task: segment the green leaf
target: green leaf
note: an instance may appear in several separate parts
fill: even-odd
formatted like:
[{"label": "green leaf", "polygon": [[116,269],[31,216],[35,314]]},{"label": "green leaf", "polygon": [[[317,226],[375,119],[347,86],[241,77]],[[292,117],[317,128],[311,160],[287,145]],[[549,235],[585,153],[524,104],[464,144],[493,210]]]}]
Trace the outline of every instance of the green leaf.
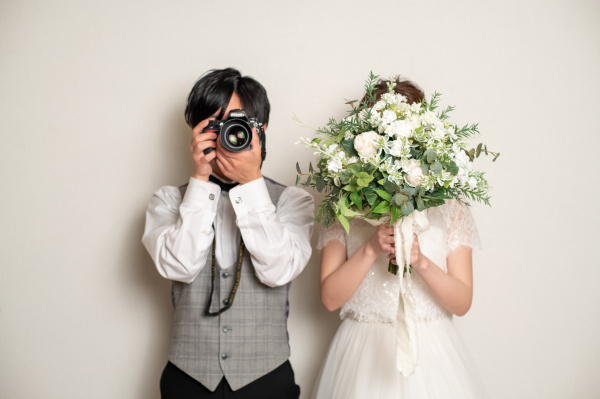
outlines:
[{"label": "green leaf", "polygon": [[309,162],[309,172],[312,173],[314,172],[313,165],[312,167],[312,162]]},{"label": "green leaf", "polygon": [[361,166],[358,164],[352,164],[348,166],[348,170],[351,170],[355,175],[361,172]]},{"label": "green leaf", "polygon": [[354,138],[349,138],[351,139],[342,140],[340,144],[347,153],[352,156],[358,156],[358,154],[354,147]]},{"label": "green leaf", "polygon": [[400,208],[395,206],[391,206],[391,215],[390,226],[391,228],[392,224],[402,216],[401,210]]},{"label": "green leaf", "polygon": [[336,141],[339,143],[343,140],[346,130],[344,127],[342,127],[339,132],[336,138]]},{"label": "green leaf", "polygon": [[356,175],[357,179],[357,184],[362,187],[367,187],[369,183],[373,180],[373,176],[372,176],[365,172],[361,172]]},{"label": "green leaf", "polygon": [[453,175],[457,175],[459,171],[459,169],[455,162],[454,161],[450,161],[446,164],[447,170],[447,171],[451,173]]},{"label": "green leaf", "polygon": [[477,147],[476,149],[475,156],[478,157],[479,157],[482,150],[482,145],[484,144],[480,143]]},{"label": "green leaf", "polygon": [[340,222],[346,231],[347,234],[349,234],[349,223],[347,219],[347,218],[340,214],[336,216],[338,217],[337,218]]},{"label": "green leaf", "polygon": [[297,186],[300,181],[301,177],[302,176],[298,175],[297,174],[295,186],[296,184]]},{"label": "green leaf", "polygon": [[297,171],[300,175],[302,173],[298,162],[297,161],[296,166]]},{"label": "green leaf", "polygon": [[377,199],[377,195],[373,193],[365,193],[365,197],[367,201],[369,204],[369,206],[373,206],[373,205]]},{"label": "green leaf", "polygon": [[340,174],[340,180],[342,184],[348,184],[352,178],[354,174],[352,170],[346,170]]},{"label": "green leaf", "polygon": [[362,216],[362,214],[357,212],[353,211],[346,207],[342,207],[341,210],[341,214],[348,218],[352,218],[358,216]]},{"label": "green leaf", "polygon": [[389,192],[391,193],[396,192],[399,188],[397,185],[386,178],[385,177],[383,184],[384,189]]},{"label": "green leaf", "polygon": [[427,175],[429,172],[429,168],[431,167],[427,164],[425,163],[421,165],[421,168],[424,174]]},{"label": "green leaf", "polygon": [[390,203],[386,201],[382,201],[378,206],[371,210],[371,212],[381,214],[390,212]]},{"label": "green leaf", "polygon": [[323,178],[321,177],[319,177],[318,179],[317,177],[316,188],[318,192],[322,192],[322,191],[325,187],[325,183]]},{"label": "green leaf", "polygon": [[389,193],[383,190],[375,190],[375,191],[380,197],[389,202],[392,200],[392,194]]},{"label": "green leaf", "polygon": [[335,138],[331,137],[333,138],[330,138],[323,143],[323,146],[327,147],[334,143],[335,142]]},{"label": "green leaf", "polygon": [[364,169],[366,173],[373,174],[377,169],[378,168],[374,165],[370,163],[366,163],[364,166]]},{"label": "green leaf", "polygon": [[359,190],[352,192],[349,197],[352,203],[354,203],[357,207],[358,209],[362,211],[362,192]]}]

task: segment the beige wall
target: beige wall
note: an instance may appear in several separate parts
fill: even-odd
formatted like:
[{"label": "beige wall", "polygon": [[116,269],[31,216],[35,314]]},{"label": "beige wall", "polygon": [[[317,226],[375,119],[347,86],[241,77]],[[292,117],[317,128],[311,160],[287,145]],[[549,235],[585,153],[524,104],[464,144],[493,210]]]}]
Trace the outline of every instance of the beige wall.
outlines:
[{"label": "beige wall", "polygon": [[[344,99],[360,98],[363,82],[370,69],[385,76],[399,72],[418,82],[427,92],[444,92],[444,103],[457,105],[456,122],[478,121],[488,146],[503,153],[498,162],[480,161],[493,186],[493,207],[473,206],[485,249],[476,254],[476,294],[472,310],[457,322],[493,398],[590,398],[600,396],[598,377],[600,302],[597,224],[599,123],[600,7],[597,1],[306,1],[56,1],[5,1],[0,2],[0,254],[0,398],[157,398],[158,379],[164,363],[170,321],[169,282],[159,277],[140,242],[147,200],[160,185],[184,183],[189,177],[188,144],[190,134],[182,118],[187,93],[200,73],[215,67],[233,66],[261,81],[267,88],[273,107],[265,174],[285,184],[294,184],[296,159],[306,166],[312,155],[293,143],[312,132],[292,121],[292,113],[313,127],[325,124],[329,116],[345,116]],[[318,300],[318,256],[316,252],[306,270],[292,286],[290,326],[292,361],[306,398],[339,318],[324,310]]]}]

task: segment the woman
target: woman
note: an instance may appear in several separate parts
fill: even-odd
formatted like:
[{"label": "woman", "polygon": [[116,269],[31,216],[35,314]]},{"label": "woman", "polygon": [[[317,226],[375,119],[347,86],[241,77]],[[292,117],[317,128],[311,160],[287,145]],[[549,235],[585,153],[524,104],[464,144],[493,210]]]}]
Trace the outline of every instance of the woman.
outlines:
[{"label": "woman", "polygon": [[[351,222],[349,237],[338,221],[322,233],[318,244],[322,250],[320,287],[321,301],[330,312],[341,307],[342,323],[333,340],[313,393],[314,399],[386,398],[480,398],[487,397],[472,362],[452,322],[453,314],[462,316],[470,309],[473,294],[472,261],[472,248],[479,244],[478,234],[472,215],[467,207],[454,200],[443,205],[425,210],[430,225],[429,229],[414,238],[410,261],[413,287],[411,295],[416,323],[418,364],[412,376],[403,376],[396,367],[396,319],[400,298],[399,278],[388,272],[388,261],[395,257],[393,228],[387,223],[377,226],[356,218]],[[424,96],[422,92],[413,82],[397,79],[394,91],[407,97],[407,103],[420,102]],[[378,81],[376,94],[380,96],[388,90],[388,81]]]}]

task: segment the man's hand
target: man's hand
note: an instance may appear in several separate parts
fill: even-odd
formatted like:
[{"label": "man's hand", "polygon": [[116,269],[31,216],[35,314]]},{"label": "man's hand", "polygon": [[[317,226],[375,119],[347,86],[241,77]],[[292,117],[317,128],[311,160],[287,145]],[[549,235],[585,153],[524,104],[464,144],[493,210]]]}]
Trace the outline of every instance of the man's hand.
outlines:
[{"label": "man's hand", "polygon": [[260,169],[261,161],[261,149],[258,135],[255,128],[252,129],[253,137],[250,150],[245,150],[238,152],[231,152],[224,149],[218,140],[216,155],[216,163],[225,177],[241,184],[245,184],[255,180],[261,178],[262,174]]},{"label": "man's hand", "polygon": [[208,148],[216,148],[216,141],[217,135],[214,133],[202,133],[202,129],[209,123],[208,119],[198,124],[192,131],[191,153],[194,166],[193,169],[193,177],[199,180],[208,181],[209,177],[212,172],[212,168],[210,163],[216,156],[216,151],[212,151],[208,154],[204,154],[204,150]]}]

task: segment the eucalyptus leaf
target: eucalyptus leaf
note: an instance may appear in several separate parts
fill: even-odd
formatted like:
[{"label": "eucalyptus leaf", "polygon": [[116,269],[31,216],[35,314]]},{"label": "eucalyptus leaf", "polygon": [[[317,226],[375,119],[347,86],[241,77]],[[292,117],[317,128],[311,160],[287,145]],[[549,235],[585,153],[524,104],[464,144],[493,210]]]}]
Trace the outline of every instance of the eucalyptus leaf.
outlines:
[{"label": "eucalyptus leaf", "polygon": [[402,193],[408,196],[413,196],[416,194],[417,188],[406,186],[400,190]]},{"label": "eucalyptus leaf", "polygon": [[323,178],[321,177],[319,177],[318,179],[317,177],[316,188],[318,192],[322,192],[325,187],[325,183]]},{"label": "eucalyptus leaf", "polygon": [[406,202],[401,205],[401,212],[403,216],[407,216],[411,214],[414,210],[414,206],[412,202]]},{"label": "eucalyptus leaf", "polygon": [[416,200],[417,208],[419,211],[423,211],[425,209],[425,205],[423,199],[421,197],[417,197]]},{"label": "eucalyptus leaf", "polygon": [[431,171],[435,174],[439,174],[441,173],[443,169],[441,164],[437,159],[434,164],[431,167]]},{"label": "eucalyptus leaf", "polygon": [[302,173],[298,162],[297,161],[296,166],[297,171],[300,175]]},{"label": "eucalyptus leaf", "polygon": [[434,150],[430,148],[425,151],[423,155],[426,159],[429,164],[433,163],[438,158],[437,154]]},{"label": "eucalyptus leaf", "polygon": [[408,196],[401,193],[398,193],[394,195],[392,200],[391,203],[398,206],[402,206],[401,205],[409,200],[409,198]]}]

